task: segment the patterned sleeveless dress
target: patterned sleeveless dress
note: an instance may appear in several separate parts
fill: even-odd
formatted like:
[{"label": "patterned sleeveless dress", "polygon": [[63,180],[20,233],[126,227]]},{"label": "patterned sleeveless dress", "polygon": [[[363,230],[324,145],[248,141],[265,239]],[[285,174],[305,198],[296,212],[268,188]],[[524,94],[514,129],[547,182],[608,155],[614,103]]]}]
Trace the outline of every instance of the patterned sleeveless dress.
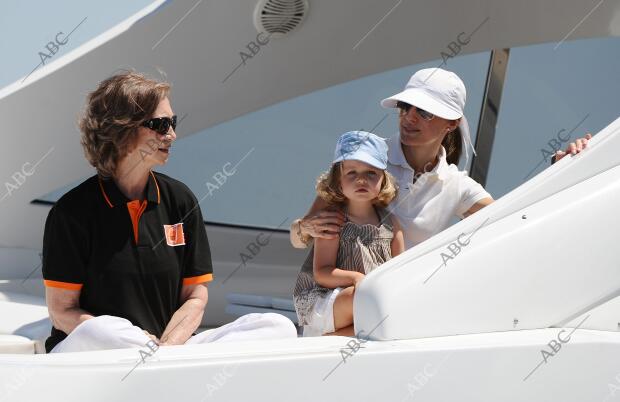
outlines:
[{"label": "patterned sleeveless dress", "polygon": [[[377,226],[370,224],[359,225],[348,220],[347,218],[340,232],[339,245],[336,262],[336,267],[342,269],[361,272],[367,274],[391,258],[391,242],[393,238],[393,230],[391,216],[387,210],[377,207],[376,210],[381,223]],[[322,287],[314,281],[313,270],[313,261],[314,247],[312,247],[299,273],[293,295],[294,303],[300,326],[310,325],[309,319],[312,315],[313,308],[319,299],[324,299],[328,297],[332,289]]]}]

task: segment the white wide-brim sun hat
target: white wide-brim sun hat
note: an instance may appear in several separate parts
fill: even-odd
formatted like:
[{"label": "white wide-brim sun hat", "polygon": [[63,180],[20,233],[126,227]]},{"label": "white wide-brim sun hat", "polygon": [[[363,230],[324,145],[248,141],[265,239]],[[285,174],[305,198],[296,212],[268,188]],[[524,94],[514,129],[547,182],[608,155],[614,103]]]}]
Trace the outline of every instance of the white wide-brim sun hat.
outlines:
[{"label": "white wide-brim sun hat", "polygon": [[449,120],[455,120],[463,117],[466,97],[466,91],[464,83],[455,73],[438,68],[430,68],[417,71],[410,79],[403,91],[381,101],[381,105],[386,108],[396,108],[398,100],[420,108],[439,117]]},{"label": "white wide-brim sun hat", "polygon": [[455,73],[439,68],[429,68],[417,71],[410,79],[403,91],[381,101],[381,105],[385,108],[397,108],[397,102],[401,101],[422,109],[441,118],[448,120],[460,119],[459,126],[464,145],[465,157],[465,165],[469,167],[469,148],[476,155],[475,149],[472,143],[468,123],[464,113],[466,97],[466,89],[464,83]]}]

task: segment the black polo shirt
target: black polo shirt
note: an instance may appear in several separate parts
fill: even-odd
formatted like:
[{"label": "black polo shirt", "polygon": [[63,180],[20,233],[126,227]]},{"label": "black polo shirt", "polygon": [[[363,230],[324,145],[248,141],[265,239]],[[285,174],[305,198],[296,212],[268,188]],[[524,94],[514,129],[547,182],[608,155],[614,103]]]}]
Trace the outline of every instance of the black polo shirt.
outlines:
[{"label": "black polo shirt", "polygon": [[[160,337],[175,311],[181,306],[180,293],[183,285],[212,281],[212,264],[210,250],[202,216],[196,197],[184,184],[163,174],[150,172],[146,188],[146,200],[128,200],[112,180],[93,176],[64,195],[50,211],[45,224],[42,267],[45,286],[74,290],[80,290],[80,308],[95,316],[111,315],[125,318],[150,333]],[[45,343],[48,352],[68,335],[53,327],[51,335]]]}]

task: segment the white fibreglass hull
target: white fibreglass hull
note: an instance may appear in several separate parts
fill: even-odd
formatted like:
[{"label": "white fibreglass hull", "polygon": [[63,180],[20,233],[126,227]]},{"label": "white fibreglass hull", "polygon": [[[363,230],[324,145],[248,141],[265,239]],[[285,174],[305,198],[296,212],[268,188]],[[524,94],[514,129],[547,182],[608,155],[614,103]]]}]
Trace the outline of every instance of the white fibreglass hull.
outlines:
[{"label": "white fibreglass hull", "polygon": [[[0,355],[0,376],[10,384],[6,400],[18,402],[40,400],[54,393],[65,402],[142,400],[149,401],[290,401],[398,401],[523,402],[577,402],[613,400],[618,383],[620,347],[620,333],[577,329],[556,353],[548,344],[553,340],[557,341],[561,329],[549,329],[396,341],[367,341],[356,353],[347,345],[353,338],[339,337],[306,338],[286,341],[271,341],[167,347],[142,360],[137,350],[120,350],[56,355]],[[559,337],[566,339],[568,331]]]}]

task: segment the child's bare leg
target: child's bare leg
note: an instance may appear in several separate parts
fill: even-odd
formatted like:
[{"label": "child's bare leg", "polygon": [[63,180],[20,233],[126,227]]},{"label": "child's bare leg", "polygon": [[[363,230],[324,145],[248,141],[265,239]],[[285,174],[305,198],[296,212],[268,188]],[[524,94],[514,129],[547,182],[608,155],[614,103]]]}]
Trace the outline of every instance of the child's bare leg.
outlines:
[{"label": "child's bare leg", "polygon": [[352,326],[353,322],[353,307],[354,287],[350,286],[342,290],[337,296],[333,304],[334,326],[336,332],[347,327]]},{"label": "child's bare leg", "polygon": [[324,334],[324,335],[329,336],[348,336],[353,337],[354,335],[354,329],[353,325],[349,325],[349,326],[339,329],[331,333]]}]

